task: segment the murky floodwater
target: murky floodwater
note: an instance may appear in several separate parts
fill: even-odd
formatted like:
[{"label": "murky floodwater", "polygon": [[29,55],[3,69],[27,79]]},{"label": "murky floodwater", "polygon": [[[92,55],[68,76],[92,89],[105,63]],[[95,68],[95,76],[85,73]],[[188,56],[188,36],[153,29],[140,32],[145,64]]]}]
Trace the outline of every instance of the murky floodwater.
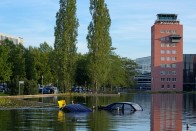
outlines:
[{"label": "murky floodwater", "polygon": [[[131,101],[140,104],[144,109],[144,111],[137,111],[133,113],[112,113],[105,111],[101,111],[95,110],[91,113],[80,113],[74,114],[70,113],[66,113],[59,111],[57,107],[43,108],[24,109],[4,110],[0,110],[0,131],[33,131],[51,131],[105,131],[185,131],[187,130],[192,131],[196,131],[196,95],[192,94],[128,94],[124,94],[120,96],[110,97],[76,97],[72,98],[60,97],[37,99],[36,100],[40,101],[53,103],[57,103],[57,100],[66,99],[68,104],[72,99],[76,103],[82,103],[89,107],[100,105],[105,105],[113,102],[122,101]],[[188,123],[190,128],[185,128]]]}]

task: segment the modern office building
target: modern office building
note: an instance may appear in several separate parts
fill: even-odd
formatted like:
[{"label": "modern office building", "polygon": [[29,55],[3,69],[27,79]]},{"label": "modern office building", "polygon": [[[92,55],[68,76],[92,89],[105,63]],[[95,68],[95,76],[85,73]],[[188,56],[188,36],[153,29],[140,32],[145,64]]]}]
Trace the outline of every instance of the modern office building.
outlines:
[{"label": "modern office building", "polygon": [[147,56],[149,57],[144,57],[135,59],[135,63],[136,62],[138,66],[137,66],[136,70],[138,73],[138,74],[137,77],[136,75],[134,79],[136,83],[136,87],[134,88],[141,90],[151,90],[151,56]]},{"label": "modern office building", "polygon": [[154,24],[151,28],[151,71],[152,83],[151,87],[152,91],[182,91],[183,89],[183,25],[181,25],[179,20],[177,18],[177,14],[157,14],[157,19]]},{"label": "modern office building", "polygon": [[[1,33],[0,34],[0,41],[2,41],[6,39],[10,40],[11,41],[15,44],[22,44],[23,46],[24,43],[23,38],[9,35]],[[0,44],[1,44],[1,43],[0,42]]]},{"label": "modern office building", "polygon": [[183,57],[183,64],[184,62],[183,67],[183,90],[186,91],[195,91],[196,89],[196,54],[184,54]]}]

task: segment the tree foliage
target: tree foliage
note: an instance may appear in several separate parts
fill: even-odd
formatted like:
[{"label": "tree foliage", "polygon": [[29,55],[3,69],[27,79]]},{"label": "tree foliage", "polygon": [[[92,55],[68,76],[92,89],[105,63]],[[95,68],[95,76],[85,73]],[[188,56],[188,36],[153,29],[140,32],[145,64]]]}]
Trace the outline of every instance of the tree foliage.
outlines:
[{"label": "tree foliage", "polygon": [[70,88],[74,81],[73,81],[75,74],[76,64],[75,66],[76,60],[76,53],[77,49],[76,47],[77,39],[76,39],[78,34],[77,30],[79,25],[78,23],[78,19],[76,17],[76,0],[60,0],[60,8],[56,16],[55,38],[55,43],[54,45],[56,54],[57,66],[57,72],[60,83],[63,88],[64,92],[65,91],[65,87]]},{"label": "tree foliage", "polygon": [[109,29],[111,24],[111,18],[110,20],[109,9],[108,11],[107,6],[104,1],[105,0],[90,0],[90,13],[92,17],[92,21],[90,23],[88,27],[88,33],[87,37],[89,53],[89,77],[91,78],[92,86],[96,87],[96,91],[100,86],[105,84],[107,79],[108,74],[110,70],[110,64],[109,60],[110,60],[111,49],[112,41],[111,43],[111,38],[109,33]]}]

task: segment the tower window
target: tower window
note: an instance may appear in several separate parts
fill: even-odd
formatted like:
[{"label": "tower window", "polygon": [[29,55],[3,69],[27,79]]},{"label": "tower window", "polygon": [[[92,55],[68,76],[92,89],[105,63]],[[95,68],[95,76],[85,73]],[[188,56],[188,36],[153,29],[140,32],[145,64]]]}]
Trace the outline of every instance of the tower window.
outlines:
[{"label": "tower window", "polygon": [[172,57],[172,61],[176,61],[177,59],[177,57]]},{"label": "tower window", "polygon": [[169,50],[167,50],[167,54],[171,54],[171,51]]},{"label": "tower window", "polygon": [[167,61],[170,61],[172,59],[169,57],[167,57]]},{"label": "tower window", "polygon": [[172,75],[176,75],[176,71],[172,71]]},{"label": "tower window", "polygon": [[161,68],[165,68],[165,64],[161,64],[161,66],[160,64]]},{"label": "tower window", "polygon": [[166,64],[166,67],[169,68],[172,66],[170,64]]},{"label": "tower window", "polygon": [[161,71],[161,75],[165,75],[165,71]]},{"label": "tower window", "polygon": [[176,50],[172,50],[172,54],[176,54]]},{"label": "tower window", "polygon": [[176,68],[176,64],[172,64],[172,68]]},{"label": "tower window", "polygon": [[165,57],[161,57],[161,61],[164,61],[165,59]]},{"label": "tower window", "polygon": [[165,50],[161,50],[161,54],[165,54]]}]

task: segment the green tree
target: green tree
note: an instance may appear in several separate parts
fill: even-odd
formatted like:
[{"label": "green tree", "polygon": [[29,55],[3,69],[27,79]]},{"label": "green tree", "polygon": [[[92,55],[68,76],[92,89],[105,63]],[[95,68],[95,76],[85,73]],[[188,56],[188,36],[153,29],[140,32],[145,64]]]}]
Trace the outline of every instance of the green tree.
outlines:
[{"label": "green tree", "polygon": [[89,82],[89,78],[87,72],[88,69],[87,68],[88,61],[87,60],[87,54],[81,55],[83,54],[79,54],[77,55],[76,70],[75,83],[80,86],[87,86],[87,85]]},{"label": "green tree", "polygon": [[132,60],[125,57],[123,59],[122,57],[123,68],[125,71],[125,81],[126,85],[123,86],[129,87],[133,87],[134,85],[134,77],[137,73],[135,69],[136,69],[137,64]]},{"label": "green tree", "polygon": [[107,6],[104,1],[105,0],[90,0],[90,13],[92,16],[92,20],[89,25],[88,28],[88,33],[87,37],[89,53],[89,77],[91,78],[92,86],[95,87],[96,92],[98,88],[106,83],[108,74],[110,70],[110,64],[109,59],[110,61],[111,48],[112,50],[111,45],[112,45],[111,38],[109,33],[109,29],[111,24],[111,18],[110,20],[109,9],[108,11]]},{"label": "green tree", "polygon": [[0,82],[6,82],[10,81],[10,78],[12,74],[11,65],[12,64],[8,63],[9,53],[9,49],[5,46],[0,46]]},{"label": "green tree", "polygon": [[65,91],[66,87],[70,89],[74,81],[75,72],[76,66],[75,61],[76,63],[76,53],[77,49],[76,46],[78,33],[78,29],[79,23],[78,25],[78,20],[76,17],[76,0],[60,0],[60,8],[56,16],[55,38],[55,42],[54,44],[57,63],[57,70],[58,78],[60,83],[63,88],[63,91]]}]

